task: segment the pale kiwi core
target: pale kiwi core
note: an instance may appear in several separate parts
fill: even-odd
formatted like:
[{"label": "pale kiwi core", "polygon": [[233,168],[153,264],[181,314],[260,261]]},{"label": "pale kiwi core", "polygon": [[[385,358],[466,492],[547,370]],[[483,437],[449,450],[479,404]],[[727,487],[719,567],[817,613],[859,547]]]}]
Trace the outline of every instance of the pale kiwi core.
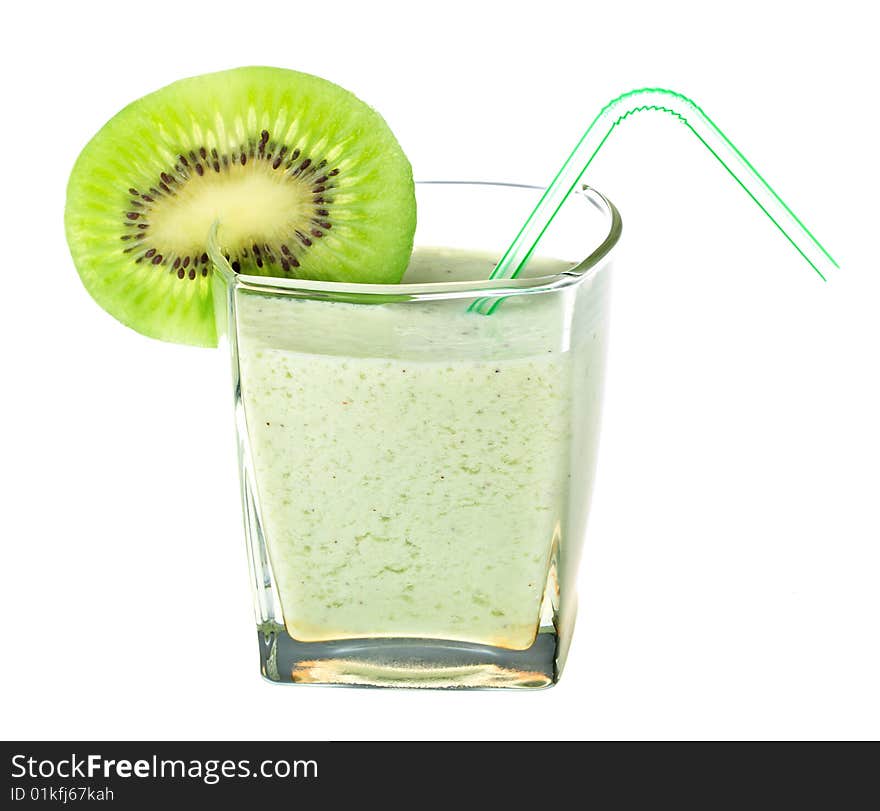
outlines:
[{"label": "pale kiwi core", "polygon": [[277,173],[267,162],[250,162],[247,166],[231,165],[224,174],[207,173],[202,176],[193,176],[171,197],[155,208],[151,218],[151,230],[153,239],[171,253],[183,256],[201,252],[205,236],[214,222],[219,221],[224,244],[228,246],[248,246],[252,241],[260,244],[277,242],[298,229],[307,231],[313,209],[311,185]]}]

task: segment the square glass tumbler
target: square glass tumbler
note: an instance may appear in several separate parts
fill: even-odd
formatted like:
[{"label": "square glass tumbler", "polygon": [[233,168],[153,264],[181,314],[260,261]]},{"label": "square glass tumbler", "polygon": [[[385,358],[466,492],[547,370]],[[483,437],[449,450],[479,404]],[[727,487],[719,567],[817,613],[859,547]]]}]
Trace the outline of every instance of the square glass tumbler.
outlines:
[{"label": "square glass tumbler", "polygon": [[[413,265],[402,285],[358,285],[235,275],[212,239],[218,331],[230,347],[244,517],[255,599],[262,674],[273,682],[448,688],[540,688],[557,682],[570,644],[576,610],[575,577],[585,532],[596,457],[608,316],[609,260],[622,226],[611,202],[587,187],[570,196],[554,221],[524,278],[486,281],[511,232],[540,198],[541,189],[494,183],[417,183],[419,219]],[[499,300],[489,316],[468,310],[477,299]]]}]

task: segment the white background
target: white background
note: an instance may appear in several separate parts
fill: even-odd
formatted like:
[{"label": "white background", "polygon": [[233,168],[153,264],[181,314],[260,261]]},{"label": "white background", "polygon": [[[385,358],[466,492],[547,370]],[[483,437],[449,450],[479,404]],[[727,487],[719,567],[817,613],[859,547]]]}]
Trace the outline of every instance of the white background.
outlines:
[{"label": "white background", "polygon": [[[2,162],[2,510],[0,735],[9,738],[412,738],[839,738],[880,736],[880,571],[880,474],[878,142],[876,31],[861,3],[553,3],[331,3],[327,4],[153,3],[14,3],[4,11]],[[580,587],[581,613],[568,669],[557,688],[537,693],[440,693],[279,688],[260,681],[240,518],[225,355],[142,339],[103,313],[82,289],[64,243],[62,219],[66,178],[78,152],[100,125],[130,100],[182,76],[256,62],[318,73],[349,88],[383,112],[411,158],[417,177],[546,182],[600,106],[616,94],[641,85],[668,86],[696,98],[836,256],[843,269],[824,285],[691,135],[658,114],[643,114],[618,129],[587,178],[619,204],[625,233],[617,258],[610,362],[598,482]]]}]

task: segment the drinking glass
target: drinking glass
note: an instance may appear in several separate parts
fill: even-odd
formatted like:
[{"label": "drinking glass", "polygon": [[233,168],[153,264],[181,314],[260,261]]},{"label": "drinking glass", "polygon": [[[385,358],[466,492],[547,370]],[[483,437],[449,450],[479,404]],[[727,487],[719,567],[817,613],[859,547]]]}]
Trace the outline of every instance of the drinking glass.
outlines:
[{"label": "drinking glass", "polygon": [[[256,609],[261,671],[272,682],[447,688],[537,688],[557,682],[570,645],[576,610],[576,574],[585,534],[596,460],[606,348],[611,253],[621,234],[620,216],[608,199],[586,186],[569,198],[545,235],[526,275],[515,280],[486,281],[513,228],[535,206],[542,189],[506,184],[439,182],[417,184],[418,219],[413,270],[423,256],[421,275],[410,273],[400,285],[348,284],[234,274],[212,235],[217,325],[230,350],[245,530]],[[474,299],[499,299],[491,316],[467,311]]]}]

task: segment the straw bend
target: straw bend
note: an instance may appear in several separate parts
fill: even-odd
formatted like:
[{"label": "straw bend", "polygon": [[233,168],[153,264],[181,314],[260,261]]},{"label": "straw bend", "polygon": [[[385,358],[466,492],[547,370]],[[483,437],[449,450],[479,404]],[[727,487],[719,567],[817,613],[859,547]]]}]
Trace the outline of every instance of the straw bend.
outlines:
[{"label": "straw bend", "polygon": [[[577,185],[599,151],[616,127],[633,114],[642,111],[658,111],[668,113],[680,119],[767,216],[792,245],[824,281],[830,269],[840,267],[829,253],[741,152],[694,101],[678,92],[659,88],[643,88],[625,93],[606,104],[592,122],[531,213],[493,271],[491,278],[515,278],[526,264],[556,213]],[[500,302],[481,299],[474,302],[469,309],[486,314],[491,313]]]}]

